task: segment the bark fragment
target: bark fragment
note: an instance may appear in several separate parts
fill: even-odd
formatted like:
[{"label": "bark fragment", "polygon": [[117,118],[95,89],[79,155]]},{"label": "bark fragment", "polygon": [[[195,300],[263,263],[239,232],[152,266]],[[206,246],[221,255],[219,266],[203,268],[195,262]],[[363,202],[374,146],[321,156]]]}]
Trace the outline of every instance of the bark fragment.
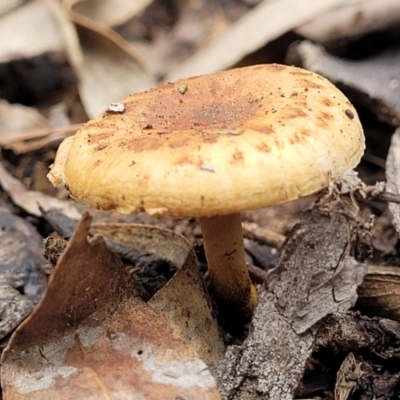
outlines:
[{"label": "bark fragment", "polygon": [[[311,328],[328,314],[337,311],[344,312],[352,306],[357,298],[356,289],[361,282],[365,272],[364,266],[348,255],[353,242],[356,223],[350,216],[356,214],[356,206],[350,202],[340,202],[335,203],[330,213],[321,212],[319,208],[311,208],[303,213],[299,223],[293,229],[283,247],[280,263],[270,276],[267,289],[260,294],[250,333],[243,345],[229,347],[224,360],[214,366],[212,371],[218,382],[222,398],[232,400],[280,399],[285,400],[293,399],[295,391],[303,374],[305,364],[313,349],[315,334]],[[355,207],[349,211],[342,208]]]}]

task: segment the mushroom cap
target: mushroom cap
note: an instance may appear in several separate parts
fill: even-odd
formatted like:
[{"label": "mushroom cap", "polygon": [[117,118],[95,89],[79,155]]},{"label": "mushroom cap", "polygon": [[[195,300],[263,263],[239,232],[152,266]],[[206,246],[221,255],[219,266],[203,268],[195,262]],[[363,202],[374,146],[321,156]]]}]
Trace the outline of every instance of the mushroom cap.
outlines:
[{"label": "mushroom cap", "polygon": [[200,76],[162,85],[146,92],[133,94],[122,101],[126,110],[121,113],[107,111],[87,123],[73,136],[62,143],[49,176],[54,185],[63,183],[77,201],[102,209],[115,209],[122,213],[135,213],[145,211],[151,215],[183,217],[203,217],[228,214],[284,202],[318,191],[328,185],[329,175],[339,175],[355,167],[359,162],[364,150],[364,135],[356,110],[339,90],[326,79],[314,73],[299,68],[274,64],[267,64],[234,69],[206,76]]}]

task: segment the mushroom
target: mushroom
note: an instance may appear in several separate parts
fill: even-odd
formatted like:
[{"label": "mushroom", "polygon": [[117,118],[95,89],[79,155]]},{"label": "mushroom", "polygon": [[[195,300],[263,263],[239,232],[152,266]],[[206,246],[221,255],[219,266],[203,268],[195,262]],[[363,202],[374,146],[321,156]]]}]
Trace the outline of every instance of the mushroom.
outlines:
[{"label": "mushroom", "polygon": [[131,95],[122,101],[124,111],[120,113],[105,112],[87,123],[73,136],[62,142],[48,177],[55,185],[63,183],[75,200],[100,209],[114,209],[123,214],[144,212],[154,216],[191,217],[199,218],[202,229],[211,285],[216,299],[224,310],[229,310],[234,316],[250,316],[256,304],[256,291],[251,283],[245,261],[240,212],[284,202],[316,192],[328,185],[329,175],[340,175],[355,167],[359,162],[364,150],[364,136],[356,111],[345,96],[326,79],[314,73],[299,68],[273,64],[234,69],[206,76],[200,76],[162,85],[148,91]]}]

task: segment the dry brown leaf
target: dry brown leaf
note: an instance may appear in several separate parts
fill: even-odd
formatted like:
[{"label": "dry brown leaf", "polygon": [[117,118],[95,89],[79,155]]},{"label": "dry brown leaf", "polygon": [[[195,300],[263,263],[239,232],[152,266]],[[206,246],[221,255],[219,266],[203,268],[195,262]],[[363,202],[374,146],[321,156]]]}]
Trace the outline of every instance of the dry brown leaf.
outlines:
[{"label": "dry brown leaf", "polygon": [[0,40],[2,44],[0,51],[0,61],[3,62],[11,60],[15,58],[28,58],[48,52],[61,52],[66,50],[68,55],[69,60],[74,67],[78,69],[82,59],[77,39],[76,33],[72,25],[61,11],[60,4],[57,0],[33,0],[28,2],[21,2],[18,7],[14,8],[0,18]]},{"label": "dry brown leaf", "polygon": [[374,266],[369,266],[367,273],[362,284],[358,289],[358,300],[357,305],[369,315],[378,316],[400,321],[400,268],[396,267]]},{"label": "dry brown leaf", "polygon": [[155,255],[160,258],[171,261],[179,270],[162,289],[158,291],[148,303],[157,313],[168,318],[175,333],[185,339],[197,352],[203,361],[210,365],[223,358],[225,350],[219,335],[218,325],[212,314],[209,300],[206,294],[196,257],[188,242],[185,238],[170,231],[152,226],[133,224],[114,224],[93,224],[91,230],[94,233],[102,234],[105,238],[132,248]]},{"label": "dry brown leaf", "polygon": [[349,97],[356,99],[358,103],[370,109],[379,120],[397,128],[400,124],[400,99],[398,92],[400,81],[400,72],[398,66],[400,62],[400,49],[395,47],[386,50],[362,60],[348,60],[329,54],[321,45],[317,45],[307,40],[294,42],[290,47],[286,59],[287,63],[299,66],[322,75],[345,91]]},{"label": "dry brown leaf", "polygon": [[33,0],[25,3],[5,14],[0,19],[0,40],[2,44],[0,52],[0,61],[3,62],[14,58],[31,57],[50,51],[63,51],[63,40],[59,30],[55,22],[51,11],[43,1],[39,0]]},{"label": "dry brown leaf", "polygon": [[335,400],[345,400],[349,399],[351,394],[357,386],[357,381],[366,373],[362,371],[361,364],[357,362],[353,353],[349,353],[343,362],[339,370],[334,392],[335,394]]},{"label": "dry brown leaf", "polygon": [[148,304],[161,315],[167,316],[170,321],[175,332],[181,336],[198,352],[202,359],[209,365],[221,360],[225,353],[225,349],[219,334],[219,329],[216,321],[211,312],[211,308],[210,303],[205,294],[205,290],[201,276],[199,272],[197,260],[192,249],[185,263],[182,267],[167,284],[159,291],[155,294]]},{"label": "dry brown leaf", "polygon": [[79,88],[82,102],[89,117],[96,116],[113,102],[117,102],[131,93],[145,90],[155,85],[156,81],[145,62],[133,46],[128,43],[112,29],[76,12],[74,6],[83,0],[66,0],[65,4],[72,21],[79,26],[78,30],[84,59],[80,72],[80,83]]},{"label": "dry brown leaf", "polygon": [[134,287],[118,257],[108,249],[100,235],[88,240],[91,217],[85,215],[62,255],[50,279],[48,288],[40,304],[26,321],[21,324],[14,334],[2,357],[2,379],[4,400],[81,399],[144,399],[153,400],[176,399],[215,400],[220,399],[213,379],[205,364],[199,358],[195,351],[173,332],[167,320],[155,312],[138,297]]},{"label": "dry brown leaf", "polygon": [[69,61],[74,68],[78,76],[84,62],[83,57],[82,50],[79,45],[79,40],[77,32],[75,27],[68,17],[68,16],[59,0],[42,0],[47,6],[50,11],[51,11],[54,22],[59,30],[62,37],[63,43],[63,49],[67,54]]},{"label": "dry brown leaf", "polygon": [[104,0],[100,1],[96,0],[89,0],[84,1],[80,0],[74,5],[74,11],[86,17],[106,26],[110,27],[122,24],[134,17],[136,15],[148,6],[154,0]]},{"label": "dry brown leaf", "polygon": [[[208,46],[201,50],[166,77],[165,81],[173,81],[191,76],[212,73],[232,67],[247,55],[253,52],[284,33],[308,21],[316,16],[341,4],[348,3],[350,0],[327,0],[323,1],[307,0],[281,0],[272,2],[263,1],[240,19],[223,35]],[[351,0],[353,2],[358,0]]]},{"label": "dry brown leaf", "polygon": [[28,213],[32,215],[39,216],[43,215],[41,209],[47,210],[52,209],[60,209],[66,215],[73,219],[80,219],[80,214],[71,202],[63,201],[51,196],[41,193],[43,192],[27,190],[21,181],[13,177],[4,167],[0,162],[0,185],[3,189],[11,198],[14,204],[22,208]]},{"label": "dry brown leaf", "polygon": [[[82,100],[90,118],[96,115],[111,103],[119,100],[132,92],[144,90],[155,85],[155,80],[150,72],[144,67],[145,61],[141,59],[137,51],[110,28],[74,11],[73,7],[83,0],[65,0],[63,8],[59,0],[32,0],[15,8],[0,18],[0,39],[3,44],[0,50],[0,61],[6,62],[16,58],[28,58],[50,52],[65,52],[69,60],[80,80],[80,88]],[[148,0],[143,0],[141,5],[126,1],[124,7],[115,7],[115,1],[103,2],[90,2],[89,6],[85,11],[91,10],[94,14],[94,18],[107,14],[107,7],[114,7],[115,12],[107,16],[119,18],[123,10],[130,10],[126,17],[141,8]],[[80,35],[80,42],[73,23],[78,24]]]},{"label": "dry brown leaf", "polygon": [[341,38],[347,38],[382,29],[387,29],[400,23],[400,2],[397,0],[364,0],[357,2],[349,2],[331,10],[317,17],[311,21],[295,30],[299,34],[309,39],[322,43]]}]

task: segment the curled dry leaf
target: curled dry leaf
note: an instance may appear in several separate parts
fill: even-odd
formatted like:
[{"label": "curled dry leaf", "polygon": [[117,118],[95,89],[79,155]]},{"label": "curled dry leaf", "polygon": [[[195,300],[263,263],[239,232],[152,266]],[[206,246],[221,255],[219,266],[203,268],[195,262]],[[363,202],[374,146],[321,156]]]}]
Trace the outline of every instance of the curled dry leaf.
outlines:
[{"label": "curled dry leaf", "polygon": [[176,334],[184,338],[197,352],[206,364],[212,364],[222,359],[225,350],[219,335],[218,325],[211,312],[211,306],[205,290],[197,261],[193,250],[185,238],[170,231],[151,226],[132,224],[92,224],[91,232],[101,234],[109,241],[121,244],[127,248],[134,248],[143,252],[153,254],[160,258],[168,260],[179,269],[168,283],[152,297],[148,303],[157,313],[169,319],[172,328]]},{"label": "curled dry leaf", "polygon": [[16,331],[2,357],[2,381],[4,400],[27,399],[31,400],[46,399],[58,399],[143,398],[151,400],[176,399],[216,400],[220,398],[213,379],[206,366],[198,357],[197,353],[172,331],[167,320],[155,312],[137,296],[134,285],[117,256],[109,250],[100,235],[88,240],[91,217],[85,214],[59,261],[49,281],[48,288],[41,302],[28,319],[23,322]]},{"label": "curled dry leaf", "polygon": [[28,213],[37,216],[42,216],[42,210],[54,209],[62,209],[64,214],[68,215],[72,219],[80,219],[80,214],[71,202],[63,201],[51,196],[46,195],[39,191],[35,191],[27,190],[20,180],[14,178],[4,167],[0,162],[0,185],[3,189],[11,198],[14,204],[20,207]]},{"label": "curled dry leaf", "polygon": [[349,353],[343,362],[338,372],[337,381],[335,387],[335,400],[347,400],[351,394],[357,386],[357,381],[366,373],[362,371],[360,363],[357,362],[353,353]]},{"label": "curled dry leaf", "polygon": [[286,62],[290,64],[294,64],[318,73],[327,78],[332,82],[342,87],[351,98],[367,107],[382,121],[396,127],[400,125],[400,98],[398,94],[400,82],[400,73],[398,67],[400,60],[400,48],[393,48],[363,60],[346,60],[330,55],[320,46],[308,41],[301,42],[292,44],[289,50]]},{"label": "curled dry leaf", "polygon": [[81,14],[73,7],[82,0],[70,0],[65,3],[70,18],[77,25],[84,61],[79,71],[80,75],[80,93],[82,102],[89,117],[93,117],[108,107],[110,103],[115,102],[131,93],[145,90],[155,85],[156,81],[149,69],[145,67],[146,63],[132,45],[127,42],[119,35],[109,27],[98,22],[85,15]]},{"label": "curled dry leaf", "polygon": [[295,30],[295,32],[307,38],[316,42],[323,43],[342,38],[348,39],[355,36],[396,26],[400,21],[400,3],[396,0],[365,0],[361,1],[344,3],[341,7],[335,8],[318,16],[309,22]]},{"label": "curled dry leaf", "polygon": [[[82,9],[87,15],[79,14],[79,6],[76,12],[72,7],[82,1],[76,0],[65,1],[63,6],[57,0],[33,0],[19,5],[1,17],[0,30],[0,40],[2,44],[0,51],[0,61],[6,62],[18,58],[29,58],[51,52],[64,53],[80,79],[80,91],[82,100],[89,116],[94,116],[107,107],[112,101],[116,101],[132,92],[144,90],[156,83],[152,75],[144,68],[145,62],[134,48],[107,26],[95,21],[96,17],[103,22],[105,15],[108,15],[107,23],[118,20],[125,11],[125,18],[135,10],[141,9],[150,0],[143,0],[141,5],[137,2],[96,2],[92,2]],[[74,24],[79,26],[79,39]],[[114,10],[112,14],[106,11],[109,7]],[[92,12],[94,20],[89,19]]]},{"label": "curled dry leaf", "polygon": [[[353,353],[349,353],[342,363],[337,375],[337,381],[335,387],[335,400],[350,400],[357,397],[362,398],[385,398],[390,399],[396,397],[398,390],[398,385],[400,374],[399,372],[389,371],[382,365],[382,361],[377,365],[367,359],[366,360],[364,355],[355,357]],[[394,353],[393,348],[397,346],[398,341],[394,340],[392,343],[392,347],[387,354],[381,354],[384,359]],[[398,332],[399,326],[392,325],[395,331],[386,330],[386,334],[393,338],[393,332]],[[381,320],[378,328],[379,330],[392,321],[388,320]],[[375,349],[371,351],[376,355]],[[375,343],[379,343],[377,340]]]},{"label": "curled dry leaf", "polygon": [[79,47],[75,29],[62,10],[59,2],[54,0],[35,0],[27,2],[20,2],[19,5],[3,15],[0,20],[0,40],[2,44],[0,51],[0,62],[9,61],[16,58],[28,58],[51,52],[65,52],[68,56],[69,62],[78,70],[82,62],[82,55]]},{"label": "curled dry leaf", "polygon": [[357,303],[358,307],[365,311],[366,315],[371,315],[389,318],[400,322],[400,268],[396,267],[374,266],[369,266],[367,273],[362,284],[358,289],[358,299]]}]

